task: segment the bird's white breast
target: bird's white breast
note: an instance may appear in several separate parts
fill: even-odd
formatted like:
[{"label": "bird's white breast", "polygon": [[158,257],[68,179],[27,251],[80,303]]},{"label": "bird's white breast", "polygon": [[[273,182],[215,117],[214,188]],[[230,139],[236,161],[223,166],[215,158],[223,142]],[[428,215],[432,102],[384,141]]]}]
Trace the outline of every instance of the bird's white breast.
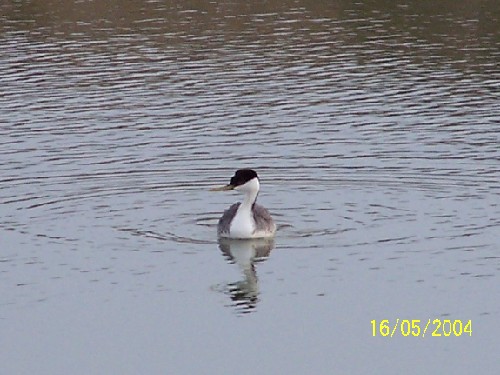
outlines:
[{"label": "bird's white breast", "polygon": [[252,215],[251,208],[243,204],[241,204],[238,208],[237,212],[232,221],[230,227],[230,237],[235,238],[252,238],[255,230],[255,223]]}]

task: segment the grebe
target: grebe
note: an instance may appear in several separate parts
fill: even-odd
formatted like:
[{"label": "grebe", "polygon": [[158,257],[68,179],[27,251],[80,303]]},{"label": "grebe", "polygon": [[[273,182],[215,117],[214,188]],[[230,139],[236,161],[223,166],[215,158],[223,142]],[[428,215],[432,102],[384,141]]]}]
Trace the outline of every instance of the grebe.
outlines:
[{"label": "grebe", "polygon": [[259,179],[256,172],[251,169],[241,169],[236,171],[229,184],[221,187],[211,189],[212,191],[235,190],[245,193],[245,197],[242,203],[236,203],[230,206],[223,214],[218,223],[218,227],[217,232],[219,237],[240,239],[263,238],[273,237],[276,231],[276,226],[268,210],[262,206],[257,204],[256,201],[260,186]]}]

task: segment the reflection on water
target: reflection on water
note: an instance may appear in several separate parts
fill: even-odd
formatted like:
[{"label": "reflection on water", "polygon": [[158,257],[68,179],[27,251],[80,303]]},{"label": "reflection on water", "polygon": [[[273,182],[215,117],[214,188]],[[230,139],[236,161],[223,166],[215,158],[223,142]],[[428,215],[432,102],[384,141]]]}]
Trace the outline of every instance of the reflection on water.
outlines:
[{"label": "reflection on water", "polygon": [[[361,355],[369,364],[386,357],[385,346],[371,347],[362,328],[372,319],[400,318],[421,319],[443,315],[475,319],[483,329],[477,348],[464,340],[401,349],[400,364],[428,357],[420,373],[444,367],[437,360],[467,351],[467,363],[446,363],[445,373],[486,372],[496,364],[498,333],[498,260],[500,216],[499,44],[500,4],[494,0],[393,2],[385,1],[171,1],[0,1],[0,339],[9,338],[0,354],[5,373],[18,374],[21,366],[31,373],[74,373],[74,368],[57,368],[59,361],[33,361],[33,352],[41,358],[55,358],[47,348],[70,348],[71,358],[84,357],[82,339],[103,344],[100,373],[125,373],[116,363],[147,373],[234,373],[245,360],[236,349],[246,345],[271,373],[332,373],[332,368],[349,374]],[[235,268],[220,263],[215,228],[228,198],[208,193],[208,187],[227,182],[223,177],[242,167],[256,168],[266,188],[259,196],[278,223],[276,250],[257,279],[255,269],[260,249],[220,244],[221,249],[240,269],[237,282],[224,284],[223,293],[211,293],[208,286],[224,282]],[[229,367],[221,368],[205,358],[218,357],[222,349]],[[174,364],[175,371],[145,367],[160,363]],[[409,373],[394,360],[387,372]],[[246,317],[232,324],[233,308]],[[53,332],[69,332],[62,345]],[[301,363],[282,348],[303,354]],[[125,356],[128,351],[159,357]],[[309,342],[319,342],[330,350],[319,350]],[[264,341],[273,347],[264,349],[254,343]],[[224,336],[218,347],[207,342]],[[80,319],[68,323],[68,317],[81,313]],[[82,373],[96,373],[82,365]]]},{"label": "reflection on water", "polygon": [[244,276],[243,280],[229,283],[226,290],[230,297],[233,305],[238,313],[248,313],[253,311],[256,307],[259,300],[259,285],[256,270],[256,264],[265,261],[269,256],[271,251],[274,247],[274,239],[233,240],[224,238],[219,238],[219,247],[228,262],[238,265]]}]

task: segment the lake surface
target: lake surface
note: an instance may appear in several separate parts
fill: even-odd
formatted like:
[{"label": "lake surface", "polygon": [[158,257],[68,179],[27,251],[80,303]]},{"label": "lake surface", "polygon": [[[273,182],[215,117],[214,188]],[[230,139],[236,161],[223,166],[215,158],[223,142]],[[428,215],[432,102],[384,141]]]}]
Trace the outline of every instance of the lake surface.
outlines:
[{"label": "lake surface", "polygon": [[[500,339],[500,37],[500,5],[497,1],[437,2],[266,1],[232,2],[175,1],[79,2],[47,0],[0,3],[0,361],[5,374],[423,374],[497,374]],[[216,241],[216,224],[223,210],[242,197],[233,192],[210,192],[208,188],[228,182],[236,168],[256,168],[262,181],[259,202],[271,211],[279,227],[274,242]],[[371,320],[390,322],[433,319],[472,321],[472,335],[405,337],[403,323],[392,337],[373,336]]]}]

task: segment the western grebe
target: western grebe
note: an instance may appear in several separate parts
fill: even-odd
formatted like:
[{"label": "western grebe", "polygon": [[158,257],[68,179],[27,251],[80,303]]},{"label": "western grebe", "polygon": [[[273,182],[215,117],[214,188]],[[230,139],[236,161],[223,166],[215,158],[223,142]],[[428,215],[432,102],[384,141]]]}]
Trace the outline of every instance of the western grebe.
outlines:
[{"label": "western grebe", "polygon": [[253,169],[241,169],[236,171],[229,184],[222,187],[212,189],[212,191],[235,190],[245,193],[245,197],[242,203],[236,203],[230,206],[223,214],[218,223],[218,228],[217,232],[219,237],[243,239],[256,238],[266,238],[273,237],[276,231],[276,226],[269,212],[262,206],[257,204],[256,201],[260,186],[257,174]]}]

